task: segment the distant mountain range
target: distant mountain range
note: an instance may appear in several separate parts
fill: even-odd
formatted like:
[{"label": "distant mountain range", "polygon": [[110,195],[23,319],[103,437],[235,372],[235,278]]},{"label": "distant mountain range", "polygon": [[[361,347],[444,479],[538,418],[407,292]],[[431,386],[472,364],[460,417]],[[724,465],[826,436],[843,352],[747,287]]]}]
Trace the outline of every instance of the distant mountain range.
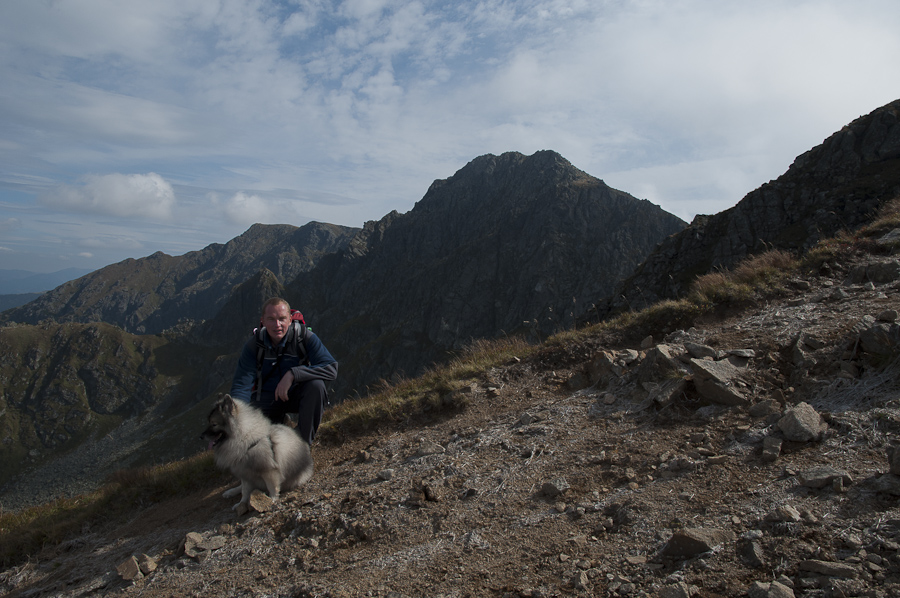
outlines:
[{"label": "distant mountain range", "polygon": [[64,283],[92,272],[88,269],[74,268],[67,268],[51,273],[39,273],[22,270],[0,270],[0,295],[5,295],[31,293],[41,293],[55,288]]},{"label": "distant mountain range", "polygon": [[39,273],[22,270],[0,270],[0,312],[23,305],[35,299],[42,293],[69,281],[80,277],[92,271],[88,269],[69,268],[51,273]]},{"label": "distant mountain range", "polygon": [[51,290],[35,301],[2,316],[6,319],[32,324],[48,318],[61,322],[107,322],[132,333],[154,334],[177,325],[184,327],[213,317],[228,300],[234,286],[242,283],[261,269],[269,269],[281,280],[293,280],[301,271],[311,268],[322,255],[336,251],[345,245],[358,229],[327,224],[311,223],[301,227],[286,225],[255,225],[245,233],[223,245],[217,244],[179,256],[170,256],[160,252],[141,259],[129,259],[103,268]]},{"label": "distant mountain range", "polygon": [[[55,287],[28,304],[0,313],[0,486],[12,487],[16,475],[32,475],[74,450],[96,452],[96,463],[77,475],[100,477],[114,468],[167,460],[196,452],[196,426],[218,392],[228,390],[239,347],[257,321],[263,300],[280,294],[298,307],[340,363],[339,379],[331,388],[332,401],[353,399],[378,382],[412,376],[448,358],[474,340],[515,334],[538,340],[555,331],[684,292],[692,278],[769,247],[799,249],[871,216],[882,203],[900,194],[900,100],[858,119],[797,160],[783,176],[749,194],[734,208],[713,216],[699,216],[689,225],[655,205],[611,188],[550,150],[527,156],[513,152],[476,158],[448,179],[437,180],[408,214],[393,212],[358,229],[319,223],[303,225],[256,225],[230,242],[175,257],[161,254],[114,264]],[[132,440],[132,450],[108,456],[98,440],[108,433],[123,434]]]}]

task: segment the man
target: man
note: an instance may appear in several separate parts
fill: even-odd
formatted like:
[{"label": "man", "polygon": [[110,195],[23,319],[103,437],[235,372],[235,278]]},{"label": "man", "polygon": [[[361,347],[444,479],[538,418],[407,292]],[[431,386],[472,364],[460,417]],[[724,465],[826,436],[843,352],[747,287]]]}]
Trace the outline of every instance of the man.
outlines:
[{"label": "man", "polygon": [[[304,326],[293,325],[290,306],[283,298],[271,298],[262,307],[262,330],[248,340],[244,346],[234,375],[231,392],[232,397],[254,404],[273,422],[282,424],[287,413],[298,413],[297,429],[300,436],[311,445],[322,418],[326,395],[325,383],[336,379],[338,364],[317,336]],[[305,338],[293,338],[301,334]],[[257,337],[263,342],[259,345]]]}]

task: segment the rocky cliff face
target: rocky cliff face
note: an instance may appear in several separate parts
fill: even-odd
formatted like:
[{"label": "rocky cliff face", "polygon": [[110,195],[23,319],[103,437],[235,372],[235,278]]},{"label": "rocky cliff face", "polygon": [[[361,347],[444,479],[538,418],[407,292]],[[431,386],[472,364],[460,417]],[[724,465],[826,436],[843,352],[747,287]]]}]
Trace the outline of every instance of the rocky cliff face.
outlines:
[{"label": "rocky cliff face", "polygon": [[449,179],[436,181],[409,214],[391,213],[378,222],[368,223],[341,255],[325,259],[317,269],[299,276],[285,291],[315,317],[313,324],[341,362],[341,381],[343,389],[364,392],[364,384],[394,375],[413,374],[476,339],[523,332],[539,336],[571,325],[596,297],[606,295],[665,237],[683,228],[684,222],[654,205],[607,186],[601,181],[579,170],[555,152],[543,151],[530,156],[514,153],[478,157]]},{"label": "rocky cliff face", "polygon": [[661,299],[677,297],[685,293],[694,277],[720,267],[732,267],[745,256],[771,248],[794,250],[805,249],[841,230],[852,230],[868,220],[874,211],[887,200],[900,195],[900,99],[848,124],[816,147],[798,157],[785,174],[750,193],[731,209],[712,216],[698,215],[687,228],[663,242],[610,298],[601,302],[601,313],[606,314],[623,309],[644,307]]},{"label": "rocky cliff face", "polygon": [[311,269],[323,255],[342,249],[358,229],[318,223],[310,223],[299,228],[289,225],[255,225],[243,234],[223,245],[217,243],[201,250],[174,257],[160,252],[138,260],[130,259],[114,264],[58,287],[25,306],[4,313],[2,321],[34,324],[49,317],[58,322],[107,322],[135,334],[154,334],[179,324],[183,326],[209,319],[229,300],[233,287],[265,267],[283,282],[291,280],[301,272]]}]

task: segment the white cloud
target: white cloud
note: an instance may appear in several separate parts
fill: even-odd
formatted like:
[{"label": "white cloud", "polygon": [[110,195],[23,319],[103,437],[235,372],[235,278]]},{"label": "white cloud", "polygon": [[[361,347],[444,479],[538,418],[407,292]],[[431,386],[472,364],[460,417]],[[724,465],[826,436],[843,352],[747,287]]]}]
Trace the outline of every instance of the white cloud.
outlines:
[{"label": "white cloud", "polygon": [[[232,222],[236,224],[245,225],[261,222],[268,222],[274,217],[280,223],[279,217],[283,218],[268,202],[257,195],[239,192],[223,201],[221,207],[225,216]],[[218,203],[214,198],[214,205]]]},{"label": "white cloud", "polygon": [[[144,245],[137,239],[125,233],[117,234],[111,232],[81,239],[76,243],[80,247],[88,248],[96,250],[128,250],[143,249]],[[83,252],[89,254],[92,252]]]},{"label": "white cloud", "polygon": [[[311,219],[355,226],[393,210],[406,211],[424,194],[433,179],[447,177],[474,157],[490,152],[556,150],[580,168],[636,196],[644,196],[685,218],[729,208],[746,192],[784,171],[793,159],[854,118],[900,96],[900,5],[894,0],[763,0],[749,4],[703,0],[352,0],[159,0],[138,5],[110,0],[0,1],[0,128],[0,219],[17,216],[30,237],[44,229],[27,214],[36,195],[55,222],[87,212],[143,218],[129,224],[145,246],[174,253],[229,239],[236,227],[262,222],[301,224]],[[158,186],[142,175],[82,176],[87,172],[161,173]],[[168,218],[165,228],[145,229],[144,224]],[[209,191],[217,198],[218,210],[209,210]],[[70,246],[80,233],[72,226]]]},{"label": "white cloud", "polygon": [[[355,206],[359,207],[359,202],[353,199],[334,194],[315,192],[305,192],[288,189],[268,188],[257,192],[240,191],[226,197],[214,192],[208,193],[206,199],[212,207],[213,212],[223,214],[228,221],[245,229],[254,223],[273,224],[304,224],[312,219],[334,223],[336,219],[327,217],[338,215]],[[310,213],[316,214],[316,218],[310,217]]]},{"label": "white cloud", "polygon": [[81,186],[63,185],[40,196],[40,201],[47,206],[74,212],[84,212],[123,217],[146,217],[159,220],[167,220],[171,217],[176,201],[172,186],[156,173],[132,174],[86,175]]},{"label": "white cloud", "polygon": [[21,221],[17,218],[7,218],[3,219],[0,219],[0,232],[3,232],[15,229],[21,226]]}]

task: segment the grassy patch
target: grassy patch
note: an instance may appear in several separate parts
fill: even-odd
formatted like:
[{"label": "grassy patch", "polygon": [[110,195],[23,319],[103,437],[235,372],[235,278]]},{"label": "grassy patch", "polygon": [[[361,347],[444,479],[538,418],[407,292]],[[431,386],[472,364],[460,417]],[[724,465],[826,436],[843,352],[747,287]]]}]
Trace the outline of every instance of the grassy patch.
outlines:
[{"label": "grassy patch", "polygon": [[798,262],[790,253],[780,250],[771,250],[761,254],[749,257],[738,264],[733,270],[706,274],[697,278],[689,291],[688,300],[699,305],[721,305],[745,303],[764,296],[769,296],[781,290],[781,285],[797,268]]},{"label": "grassy patch", "polygon": [[464,408],[467,402],[462,389],[467,382],[481,375],[488,369],[508,362],[514,357],[523,357],[534,351],[535,347],[517,337],[492,340],[479,340],[468,347],[457,357],[447,364],[433,369],[418,378],[403,380],[395,384],[384,383],[381,390],[357,400],[347,401],[327,411],[318,438],[327,443],[380,427],[400,424],[413,420],[426,420],[443,414],[454,413]]},{"label": "grassy patch", "polygon": [[215,468],[211,452],[206,452],[189,459],[155,467],[123,471],[112,476],[109,482],[95,492],[72,498],[66,498],[16,512],[0,512],[0,563],[4,568],[23,562],[47,545],[60,543],[70,536],[80,533],[85,525],[123,522],[133,516],[135,510],[165,499],[210,487],[226,479],[224,474]]}]

